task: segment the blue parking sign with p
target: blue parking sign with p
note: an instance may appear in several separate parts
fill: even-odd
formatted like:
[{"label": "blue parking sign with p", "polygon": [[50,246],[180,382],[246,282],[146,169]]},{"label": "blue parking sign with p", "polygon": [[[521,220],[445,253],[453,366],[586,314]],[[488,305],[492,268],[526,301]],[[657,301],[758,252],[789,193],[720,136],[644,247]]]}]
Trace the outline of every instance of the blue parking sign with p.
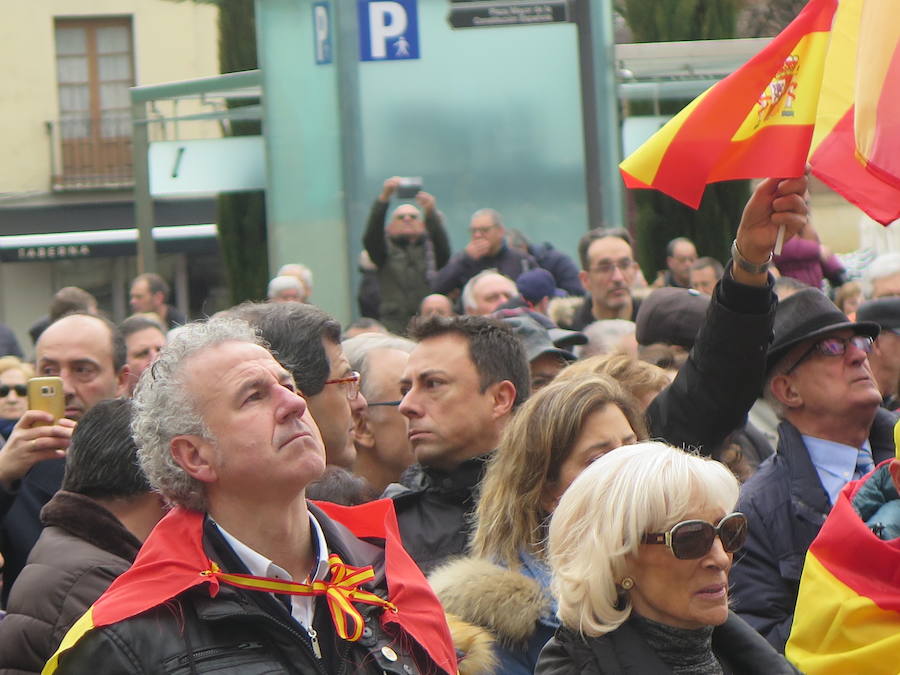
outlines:
[{"label": "blue parking sign with p", "polygon": [[360,60],[367,61],[419,59],[418,25],[416,0],[358,0],[358,16],[360,52]]}]

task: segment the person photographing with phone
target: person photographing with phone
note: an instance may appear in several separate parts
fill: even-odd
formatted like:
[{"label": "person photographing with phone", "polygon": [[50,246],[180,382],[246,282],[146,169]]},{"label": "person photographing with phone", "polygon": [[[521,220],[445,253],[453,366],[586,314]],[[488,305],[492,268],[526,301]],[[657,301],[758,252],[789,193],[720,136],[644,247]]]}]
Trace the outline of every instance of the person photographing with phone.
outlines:
[{"label": "person photographing with phone", "polygon": [[41,532],[40,510],[61,486],[64,469],[64,457],[77,421],[98,402],[125,393],[127,384],[124,341],[115,325],[101,317],[84,314],[72,314],[61,318],[47,328],[36,343],[36,370],[39,377],[59,378],[59,389],[53,388],[52,397],[61,396],[63,409],[55,414],[42,410],[28,409],[14,427],[0,453],[0,551],[5,559],[2,597],[4,605],[14,579],[24,566],[30,551]]},{"label": "person photographing with phone", "polygon": [[[443,222],[443,215],[437,210],[435,197],[421,190],[422,184],[421,178],[406,178],[395,176],[384,181],[382,192],[372,205],[363,239],[363,244],[376,268],[380,291],[380,314],[379,319],[392,333],[403,334],[410,318],[416,314],[422,299],[431,293],[430,285],[437,271],[446,264],[450,256],[450,244]],[[418,205],[407,203],[397,206],[386,224],[388,207],[393,196],[403,199],[414,199]]]}]

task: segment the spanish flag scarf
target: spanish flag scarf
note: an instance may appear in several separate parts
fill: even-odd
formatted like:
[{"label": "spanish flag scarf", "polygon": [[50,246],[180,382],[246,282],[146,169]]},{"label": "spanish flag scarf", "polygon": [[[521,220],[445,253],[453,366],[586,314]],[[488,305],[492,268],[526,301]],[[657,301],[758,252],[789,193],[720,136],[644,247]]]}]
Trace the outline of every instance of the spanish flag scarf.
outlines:
[{"label": "spanish flag scarf", "polygon": [[211,597],[217,596],[221,582],[250,590],[303,595],[324,595],[337,633],[346,640],[357,640],[363,629],[362,618],[353,604],[362,603],[384,607],[380,622],[394,634],[402,630],[415,641],[443,671],[449,674],[457,673],[456,655],[442,608],[419,569],[402,546],[392,500],[380,500],[355,507],[346,507],[324,502],[315,503],[327,516],[348,528],[357,538],[383,540],[385,544],[385,567],[389,598],[385,600],[361,587],[374,577],[371,567],[352,567],[333,554],[329,560],[329,580],[303,584],[223,572],[205,553],[202,542],[204,514],[177,507],[163,518],[147,539],[132,567],[117,579],[73,626],[43,670],[48,675],[56,671],[60,654],[71,648],[90,630],[121,621],[161,605],[189,589],[206,583]]}]

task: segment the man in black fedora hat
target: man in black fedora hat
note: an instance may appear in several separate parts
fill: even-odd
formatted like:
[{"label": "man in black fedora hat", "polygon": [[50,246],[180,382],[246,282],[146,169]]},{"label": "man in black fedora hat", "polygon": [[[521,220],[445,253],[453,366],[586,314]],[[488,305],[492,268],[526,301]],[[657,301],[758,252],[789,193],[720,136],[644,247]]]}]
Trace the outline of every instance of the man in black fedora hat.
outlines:
[{"label": "man in black fedora hat", "polygon": [[805,554],[844,485],[895,454],[892,433],[896,416],[881,408],[881,396],[867,359],[880,328],[873,322],[852,322],[818,289],[807,288],[782,301],[776,310],[773,340],[767,352],[764,395],[780,418],[777,452],[761,465],[758,472],[743,486],[737,509],[748,516],[749,536],[740,558],[736,558],[731,574],[735,610],[782,652],[790,631]]}]

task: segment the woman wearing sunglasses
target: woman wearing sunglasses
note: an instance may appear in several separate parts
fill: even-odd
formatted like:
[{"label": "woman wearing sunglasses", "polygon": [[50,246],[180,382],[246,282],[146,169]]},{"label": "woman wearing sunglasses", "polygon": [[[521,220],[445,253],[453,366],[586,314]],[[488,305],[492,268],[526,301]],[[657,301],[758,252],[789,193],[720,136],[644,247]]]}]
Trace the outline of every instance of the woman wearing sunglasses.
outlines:
[{"label": "woman wearing sunglasses", "polygon": [[728,609],[728,574],[735,554],[746,540],[746,520],[742,514],[731,512],[738,496],[738,482],[722,464],[653,441],[622,448],[601,457],[577,477],[560,499],[549,526],[549,560],[553,575],[551,587],[558,600],[561,628],[541,653],[536,672],[540,675],[630,673],[646,675],[661,673],[719,674],[767,673],[797,673],[761,636]]},{"label": "woman wearing sunglasses", "polygon": [[19,419],[27,409],[27,394],[26,383],[34,374],[33,367],[14,356],[5,356],[0,359],[0,436],[6,439]]},{"label": "woman wearing sunglasses", "polygon": [[547,524],[561,494],[584,468],[606,452],[648,437],[638,404],[614,380],[590,373],[548,385],[529,398],[506,428],[496,451],[492,456],[482,482],[471,549],[472,557],[456,560],[433,572],[429,579],[447,611],[488,631],[496,640],[493,651],[499,665],[494,672],[509,675],[532,675],[541,649],[559,625],[549,587],[550,577],[544,547]]}]

